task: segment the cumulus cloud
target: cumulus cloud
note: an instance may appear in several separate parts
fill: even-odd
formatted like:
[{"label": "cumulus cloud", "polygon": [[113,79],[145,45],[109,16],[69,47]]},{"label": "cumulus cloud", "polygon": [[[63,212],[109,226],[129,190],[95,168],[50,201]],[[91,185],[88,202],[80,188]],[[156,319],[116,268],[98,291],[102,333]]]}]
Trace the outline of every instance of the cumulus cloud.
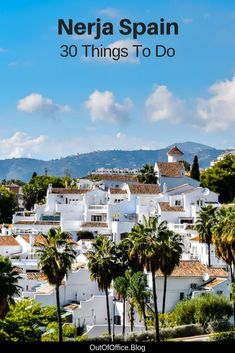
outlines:
[{"label": "cumulus cloud", "polygon": [[174,96],[170,90],[166,86],[162,85],[158,85],[147,99],[145,103],[148,113],[148,117],[151,122],[157,122],[166,120],[171,122],[178,123],[182,121],[185,116],[186,112],[186,108],[184,102],[178,98]]},{"label": "cumulus cloud", "polygon": [[113,19],[117,18],[121,16],[121,11],[115,8],[108,7],[103,9],[102,8],[99,12],[99,15],[103,15]]},{"label": "cumulus cloud", "polygon": [[0,158],[11,158],[30,157],[35,153],[39,152],[40,150],[43,146],[47,139],[47,135],[41,135],[37,137],[34,138],[23,132],[15,132],[11,137],[7,138],[0,139]]},{"label": "cumulus cloud", "polygon": [[92,121],[104,121],[110,123],[121,123],[125,122],[129,120],[129,111],[132,106],[132,102],[129,98],[125,98],[122,103],[118,103],[115,98],[112,92],[108,91],[101,92],[97,90],[90,95],[88,99],[85,103],[85,107],[89,110]]},{"label": "cumulus cloud", "polygon": [[197,110],[196,112],[199,118],[204,125],[204,129],[208,132],[218,131],[222,130],[226,130],[235,125],[235,76],[230,80],[220,81],[216,83],[209,87],[208,91],[213,97],[206,99],[199,98],[197,101]]},{"label": "cumulus cloud", "polygon": [[45,97],[38,93],[31,93],[31,94],[19,100],[17,106],[18,110],[30,113],[40,112],[46,114],[61,113],[65,113],[70,111],[70,107],[67,105],[61,105],[54,103],[52,99]]}]

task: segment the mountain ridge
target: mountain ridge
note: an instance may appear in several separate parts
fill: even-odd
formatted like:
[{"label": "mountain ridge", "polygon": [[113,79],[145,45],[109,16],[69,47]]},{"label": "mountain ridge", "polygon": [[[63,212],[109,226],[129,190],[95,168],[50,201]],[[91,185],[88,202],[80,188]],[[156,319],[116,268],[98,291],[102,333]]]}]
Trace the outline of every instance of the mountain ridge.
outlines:
[{"label": "mountain ridge", "polygon": [[187,162],[192,163],[194,155],[198,155],[200,168],[204,168],[209,166],[211,160],[216,159],[218,155],[229,150],[227,149],[219,149],[199,143],[187,141],[172,144],[164,148],[156,150],[145,150],[141,149],[135,150],[110,150],[96,151],[84,153],[80,153],[46,161],[41,159],[31,158],[11,158],[0,160],[0,179],[20,179],[24,181],[28,181],[34,171],[38,174],[44,174],[46,168],[49,175],[54,175],[58,176],[69,175],[72,177],[81,177],[100,167],[113,168],[117,167],[122,168],[138,168],[147,163],[154,164],[157,160],[162,161],[167,161],[167,152],[171,147],[176,146],[184,153],[184,158]]}]

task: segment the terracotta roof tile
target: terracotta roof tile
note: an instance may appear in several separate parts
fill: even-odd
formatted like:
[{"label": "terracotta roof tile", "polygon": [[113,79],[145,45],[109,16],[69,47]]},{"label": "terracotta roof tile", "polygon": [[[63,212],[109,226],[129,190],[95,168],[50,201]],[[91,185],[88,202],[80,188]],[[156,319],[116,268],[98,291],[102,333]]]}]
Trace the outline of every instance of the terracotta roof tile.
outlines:
[{"label": "terracotta roof tile", "polygon": [[176,146],[172,147],[167,153],[169,155],[183,155],[184,154],[181,150],[180,152],[179,148]]},{"label": "terracotta roof tile", "polygon": [[83,194],[88,192],[92,190],[90,189],[77,189],[61,188],[52,188],[52,189],[51,193],[58,194]]},{"label": "terracotta roof tile", "polygon": [[111,195],[112,194],[127,194],[127,190],[125,190],[118,188],[111,188],[109,190]]},{"label": "terracotta roof tile", "polygon": [[156,194],[160,193],[160,186],[156,184],[129,184],[129,189],[131,194]]},{"label": "terracotta roof tile", "polygon": [[184,208],[179,206],[169,206],[171,205],[167,202],[159,202],[159,204],[161,211],[166,212],[184,212]]},{"label": "terracotta roof tile", "polygon": [[183,164],[180,162],[157,162],[157,165],[161,176],[172,177],[181,177],[184,175],[185,171]]},{"label": "terracotta roof tile", "polygon": [[88,227],[95,228],[107,228],[108,226],[108,224],[103,222],[86,222],[82,224],[81,227],[86,227],[90,228]]},{"label": "terracotta roof tile", "polygon": [[26,274],[27,280],[42,281],[46,281],[47,279],[47,278],[44,273],[40,272],[27,272]]},{"label": "terracotta roof tile", "polygon": [[[224,269],[220,268],[216,268],[210,269],[205,266],[198,261],[181,261],[179,266],[175,267],[172,274],[170,275],[173,277],[200,277],[207,273],[209,274],[209,277],[222,277],[227,278],[228,274]],[[156,273],[156,276],[162,277],[163,275],[162,273],[159,269]]]},{"label": "terracotta roof tile", "polygon": [[0,235],[0,246],[19,246],[21,245],[17,242],[13,236],[4,236]]},{"label": "terracotta roof tile", "polygon": [[219,284],[223,283],[223,282],[227,280],[223,278],[224,279],[220,278],[216,278],[214,279],[210,282],[206,284],[203,285],[204,288],[212,288],[218,285]]},{"label": "terracotta roof tile", "polygon": [[86,176],[81,179],[97,180],[101,181],[102,180],[111,180],[124,181],[122,182],[129,181],[137,181],[137,177],[136,175],[132,175],[128,174],[127,175],[113,174],[95,174],[87,176]]}]

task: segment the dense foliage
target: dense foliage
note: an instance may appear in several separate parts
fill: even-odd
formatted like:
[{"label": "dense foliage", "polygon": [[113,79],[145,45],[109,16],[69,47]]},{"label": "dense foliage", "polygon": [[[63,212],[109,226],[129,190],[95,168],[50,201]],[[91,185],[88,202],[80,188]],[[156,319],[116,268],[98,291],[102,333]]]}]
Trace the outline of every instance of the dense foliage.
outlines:
[{"label": "dense foliage", "polygon": [[194,179],[199,181],[200,179],[200,174],[199,167],[198,158],[199,157],[195,156],[191,167],[190,173],[190,177]]},{"label": "dense foliage", "polygon": [[6,187],[2,186],[0,186],[0,223],[11,223],[12,221],[12,216],[15,211],[17,205],[16,198],[15,194],[7,189]]},{"label": "dense foliage", "polygon": [[31,210],[35,203],[40,203],[45,201],[45,197],[47,192],[48,185],[50,184],[54,187],[62,188],[63,187],[72,187],[72,188],[76,187],[74,181],[67,176],[62,177],[50,176],[44,175],[40,176],[33,174],[31,179],[28,183],[24,185],[23,190],[23,194],[24,202],[26,209]]},{"label": "dense foliage", "polygon": [[227,155],[221,160],[215,163],[215,165],[201,173],[201,185],[208,188],[213,191],[219,193],[219,198],[220,202],[225,203],[230,202],[234,199],[235,195],[235,155]]},{"label": "dense foliage", "polygon": [[175,307],[172,314],[172,318],[176,325],[182,325],[186,324],[197,323],[202,324],[205,328],[211,320],[212,321],[223,319],[228,319],[232,314],[232,307],[231,303],[225,296],[208,293],[204,293],[190,300],[184,300],[178,303]]},{"label": "dense foliage", "polygon": [[150,164],[145,164],[140,170],[140,175],[138,175],[138,181],[145,184],[157,184],[158,179],[154,170],[154,166]]},{"label": "dense foliage", "polygon": [[44,308],[40,303],[36,303],[32,300],[26,299],[16,303],[15,305],[10,305],[10,310],[6,316],[4,320],[0,320],[0,341],[28,342],[40,341],[42,332],[41,328],[48,325],[48,323],[56,320],[56,311],[55,307],[45,306]]}]

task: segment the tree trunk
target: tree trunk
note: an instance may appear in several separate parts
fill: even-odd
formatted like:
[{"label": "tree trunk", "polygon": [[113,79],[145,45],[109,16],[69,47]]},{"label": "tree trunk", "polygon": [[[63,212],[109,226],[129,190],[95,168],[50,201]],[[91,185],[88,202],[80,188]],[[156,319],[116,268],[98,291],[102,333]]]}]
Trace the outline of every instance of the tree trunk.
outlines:
[{"label": "tree trunk", "polygon": [[133,332],[134,328],[134,309],[132,304],[131,303],[130,310],[130,320],[131,328],[131,332]]},{"label": "tree trunk", "polygon": [[[233,270],[235,266],[233,262],[233,267],[231,263],[230,267],[231,275],[232,291],[232,295],[234,294],[233,291],[234,292],[233,288],[234,282],[235,284],[234,277],[234,270]],[[235,301],[233,296],[233,314],[234,328],[235,326]]]},{"label": "tree trunk", "polygon": [[162,310],[162,314],[166,313],[165,312],[165,308],[166,296],[167,280],[167,276],[168,275],[164,274],[164,284],[163,295]]},{"label": "tree trunk", "polygon": [[59,285],[56,285],[56,296],[57,312],[58,326],[59,340],[60,344],[63,340],[62,333],[62,322],[61,317],[60,306],[59,289]]},{"label": "tree trunk", "polygon": [[148,331],[147,319],[146,314],[145,305],[143,302],[143,310],[142,308],[143,312],[143,317],[144,321],[145,331]]},{"label": "tree trunk", "polygon": [[208,243],[208,266],[210,269],[211,265],[211,256],[210,247],[210,243]]},{"label": "tree trunk", "polygon": [[105,287],[106,303],[107,314],[108,326],[108,332],[111,337],[111,322],[110,317],[109,302],[108,289],[109,288]]},{"label": "tree trunk", "polygon": [[126,301],[124,296],[123,298],[123,319],[122,334],[124,340],[125,336],[125,319],[126,313],[125,315]]},{"label": "tree trunk", "polygon": [[154,310],[155,314],[155,326],[156,342],[160,343],[160,339],[159,322],[158,312],[157,303],[156,284],[155,277],[155,265],[154,267],[151,263],[152,282],[153,288]]}]

